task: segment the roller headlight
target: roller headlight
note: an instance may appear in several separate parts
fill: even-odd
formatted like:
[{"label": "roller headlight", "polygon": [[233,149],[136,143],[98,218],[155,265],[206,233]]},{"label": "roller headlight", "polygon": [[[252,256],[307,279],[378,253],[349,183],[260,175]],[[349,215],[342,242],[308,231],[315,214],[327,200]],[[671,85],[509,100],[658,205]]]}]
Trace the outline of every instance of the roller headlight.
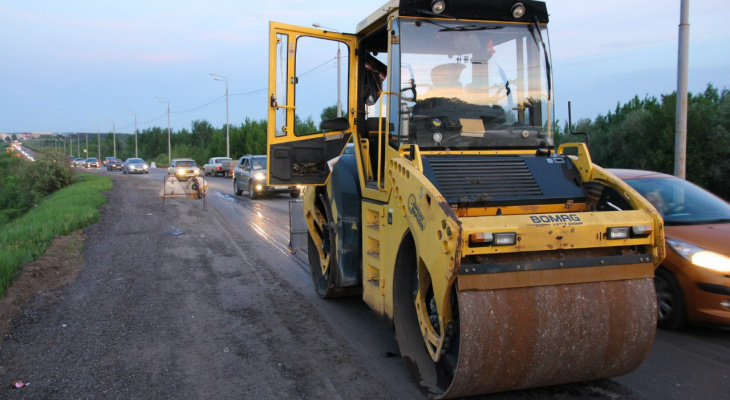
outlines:
[{"label": "roller headlight", "polygon": [[511,11],[513,18],[518,19],[524,16],[524,15],[526,11],[525,6],[521,3],[517,3],[512,7]]},{"label": "roller headlight", "polygon": [[445,9],[445,1],[443,0],[433,0],[431,3],[431,9],[433,13],[437,14],[441,14]]},{"label": "roller headlight", "polygon": [[693,264],[698,266],[704,268],[724,273],[730,272],[730,258],[722,255],[679,240],[666,238],[666,243],[676,252],[684,258],[688,260]]},{"label": "roller headlight", "polygon": [[487,232],[481,232],[479,233],[474,233],[469,236],[470,245],[475,246],[487,246],[491,245],[496,246],[508,246],[516,244],[516,232],[501,232],[497,233]]}]

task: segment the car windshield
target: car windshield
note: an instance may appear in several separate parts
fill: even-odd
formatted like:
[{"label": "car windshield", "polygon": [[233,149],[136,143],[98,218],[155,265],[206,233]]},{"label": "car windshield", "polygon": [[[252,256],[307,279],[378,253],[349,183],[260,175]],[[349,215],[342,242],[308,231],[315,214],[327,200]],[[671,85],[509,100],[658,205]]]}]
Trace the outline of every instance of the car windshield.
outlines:
[{"label": "car windshield", "polygon": [[399,82],[390,101],[400,101],[399,107],[391,107],[390,122],[398,126],[400,143],[417,143],[422,150],[525,149],[553,146],[552,129],[552,101],[548,58],[541,37],[547,38],[546,28],[542,25],[538,35],[536,25],[507,24],[452,21],[425,21],[402,18],[400,22],[400,68],[396,68],[393,83]]},{"label": "car windshield", "polygon": [[176,164],[176,166],[181,167],[192,167],[196,166],[195,162],[193,161],[178,161]]},{"label": "car windshield", "polygon": [[133,164],[142,164],[145,162],[141,159],[137,158],[132,158],[134,159],[130,159],[126,162]]},{"label": "car windshield", "polygon": [[252,168],[253,170],[257,170],[266,169],[267,167],[267,158],[264,156],[261,156],[257,157],[253,157],[252,160]]},{"label": "car windshield", "polygon": [[707,191],[685,180],[676,178],[639,178],[625,180],[628,184],[654,205],[661,214],[667,225],[696,224],[701,224],[725,222],[730,222],[730,205],[726,202]]}]

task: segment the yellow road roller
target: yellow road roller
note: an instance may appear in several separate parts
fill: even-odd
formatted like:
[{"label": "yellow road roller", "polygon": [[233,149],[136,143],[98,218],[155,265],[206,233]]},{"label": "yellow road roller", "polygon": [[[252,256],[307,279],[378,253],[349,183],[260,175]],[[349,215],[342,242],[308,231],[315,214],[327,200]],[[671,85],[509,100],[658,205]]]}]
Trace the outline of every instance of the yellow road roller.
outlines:
[{"label": "yellow road roller", "polygon": [[637,368],[648,354],[655,334],[656,304],[652,273],[664,256],[663,220],[653,207],[634,190],[592,162],[586,143],[555,144],[554,99],[548,33],[548,12],[544,2],[523,0],[390,0],[358,24],[353,34],[322,26],[300,27],[271,21],[269,37],[268,150],[268,186],[305,185],[302,209],[311,274],[315,289],[322,298],[358,295],[394,329],[404,362],[414,382],[427,397],[440,399],[597,379],[625,374]]}]

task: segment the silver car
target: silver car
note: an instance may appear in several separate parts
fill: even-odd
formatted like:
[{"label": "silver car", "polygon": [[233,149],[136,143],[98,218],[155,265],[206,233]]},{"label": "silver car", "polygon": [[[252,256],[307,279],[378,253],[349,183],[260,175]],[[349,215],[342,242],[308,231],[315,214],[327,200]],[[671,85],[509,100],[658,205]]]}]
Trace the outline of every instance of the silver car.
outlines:
[{"label": "silver car", "polygon": [[149,174],[149,166],[143,159],[139,158],[128,158],[124,163],[122,167],[122,172],[125,174],[129,173],[130,174],[134,173]]}]

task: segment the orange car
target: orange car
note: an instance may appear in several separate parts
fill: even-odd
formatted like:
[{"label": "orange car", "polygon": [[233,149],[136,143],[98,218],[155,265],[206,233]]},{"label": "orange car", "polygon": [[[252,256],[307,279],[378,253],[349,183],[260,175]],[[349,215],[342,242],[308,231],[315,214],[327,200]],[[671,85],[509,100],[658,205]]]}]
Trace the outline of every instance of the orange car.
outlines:
[{"label": "orange car", "polygon": [[658,327],[666,329],[679,328],[689,321],[702,324],[730,326],[730,204],[707,191],[689,182],[670,175],[654,172],[637,170],[609,169],[611,173],[622,179],[654,205],[664,218],[666,242],[666,258],[654,273],[658,307]]}]

